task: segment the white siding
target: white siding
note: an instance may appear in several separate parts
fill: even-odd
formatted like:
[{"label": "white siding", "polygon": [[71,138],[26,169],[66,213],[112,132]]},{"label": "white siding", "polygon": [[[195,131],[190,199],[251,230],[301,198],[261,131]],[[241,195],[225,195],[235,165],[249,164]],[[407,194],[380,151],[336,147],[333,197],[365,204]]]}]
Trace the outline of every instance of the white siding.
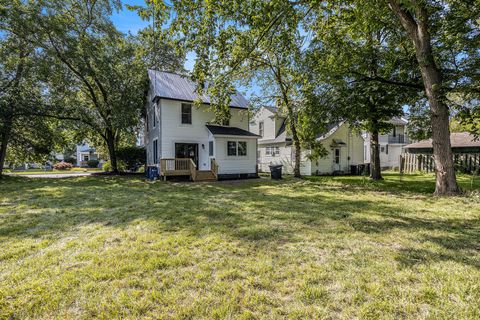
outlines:
[{"label": "white siding", "polygon": [[[321,142],[328,152],[327,156],[316,161],[312,165],[312,174],[330,174],[337,170],[347,173],[350,171],[350,165],[355,165],[363,163],[364,154],[363,153],[364,141],[361,136],[351,131],[348,124],[344,124],[331,135]],[[340,162],[339,166],[336,166],[335,161],[335,149],[340,148]],[[332,148],[333,139],[345,142],[344,146]]]},{"label": "white siding", "polygon": [[[214,153],[216,161],[219,166],[219,174],[251,174],[256,172],[256,167],[257,157],[256,159],[257,146],[255,138],[231,137],[217,137],[215,139],[215,151]],[[243,141],[247,142],[247,156],[227,156],[227,141]]]},{"label": "white siding", "polygon": [[[164,158],[175,158],[175,143],[190,143],[198,145],[199,158],[198,163],[198,170],[210,170],[209,143],[213,138],[205,125],[213,120],[214,116],[213,112],[209,111],[209,107],[205,105],[198,108],[192,106],[192,124],[181,124],[181,106],[182,102],[173,100],[161,99],[159,105],[159,110],[157,114],[159,117],[159,124],[154,131],[150,124],[150,131],[147,137],[146,142],[148,158],[150,164],[153,157],[151,153],[153,149],[151,145],[154,137],[158,137],[159,159]],[[248,144],[248,148],[254,148],[248,152],[249,162],[236,161],[239,159],[222,159],[222,163],[217,159],[220,168],[220,172],[225,171],[233,173],[254,173],[256,170],[256,139],[248,139],[253,142]],[[231,115],[230,126],[237,127],[245,130],[249,130],[248,115],[247,110],[236,108],[231,108]],[[250,160],[250,157],[254,157],[253,164]],[[149,113],[153,113],[151,105]]]},{"label": "white siding", "polygon": [[274,118],[274,114],[269,110],[265,108],[261,108],[255,115],[250,123],[250,130],[252,133],[259,134],[259,124],[262,120],[264,123],[264,136],[261,138],[259,138],[259,141],[264,140],[275,139],[277,133],[279,128],[276,128],[276,124]]}]

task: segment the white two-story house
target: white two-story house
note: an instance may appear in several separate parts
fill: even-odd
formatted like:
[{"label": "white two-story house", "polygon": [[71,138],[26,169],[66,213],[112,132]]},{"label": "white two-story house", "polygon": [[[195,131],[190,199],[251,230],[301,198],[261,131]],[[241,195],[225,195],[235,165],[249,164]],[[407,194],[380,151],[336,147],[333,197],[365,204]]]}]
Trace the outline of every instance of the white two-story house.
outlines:
[{"label": "white two-story house", "polygon": [[[327,156],[313,161],[308,159],[309,150],[302,151],[300,169],[302,175],[314,175],[345,174],[350,173],[351,166],[356,166],[363,163],[363,151],[364,141],[360,134],[354,132],[348,123],[344,122],[340,122],[328,126],[326,133],[316,138],[321,142],[328,152]],[[276,108],[268,107],[262,107],[253,118],[250,125],[251,131],[259,135],[258,146],[258,162],[259,170],[263,172],[268,172],[269,166],[279,164],[283,165],[283,170],[289,173],[293,173],[295,157],[295,152],[291,137],[287,132],[286,117],[281,114]]]},{"label": "white two-story house", "polygon": [[[392,129],[387,133],[379,135],[380,155],[380,163],[382,168],[398,168],[400,164],[399,160],[405,146],[411,143],[408,137],[407,127],[408,121],[406,118],[400,117],[394,117],[388,122],[392,124]],[[369,133],[364,133],[365,141],[364,151],[365,157],[365,163],[371,163],[371,154],[370,137]]]},{"label": "white two-story house", "polygon": [[148,70],[149,86],[145,124],[145,145],[147,152],[147,165],[159,167],[161,177],[189,175],[193,180],[204,180],[257,177],[257,135],[249,131],[249,103],[240,93],[236,92],[231,96],[230,111],[231,117],[228,124],[220,125],[212,123],[214,115],[210,108],[210,99],[207,95],[200,97],[203,104],[199,107],[194,106],[193,101],[197,100],[198,96],[195,92],[196,84],[187,77],[173,73]]}]

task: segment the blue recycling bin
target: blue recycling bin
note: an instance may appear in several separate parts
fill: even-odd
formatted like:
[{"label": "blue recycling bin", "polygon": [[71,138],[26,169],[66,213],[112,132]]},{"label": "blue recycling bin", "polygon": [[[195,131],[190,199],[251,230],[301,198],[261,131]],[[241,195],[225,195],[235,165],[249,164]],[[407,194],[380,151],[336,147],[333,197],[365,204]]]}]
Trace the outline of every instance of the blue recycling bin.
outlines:
[{"label": "blue recycling bin", "polygon": [[149,166],[148,165],[146,174],[148,179],[153,181],[154,180],[158,178],[159,174],[159,170],[157,166]]}]

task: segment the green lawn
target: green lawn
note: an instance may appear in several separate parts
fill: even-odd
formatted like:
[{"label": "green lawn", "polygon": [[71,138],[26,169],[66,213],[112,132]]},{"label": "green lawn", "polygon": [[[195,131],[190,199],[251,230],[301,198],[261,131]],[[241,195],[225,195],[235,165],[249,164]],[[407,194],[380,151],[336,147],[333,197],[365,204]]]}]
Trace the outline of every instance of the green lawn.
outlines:
[{"label": "green lawn", "polygon": [[456,198],[435,198],[430,195],[434,187],[433,176],[402,176],[387,173],[385,182],[373,183],[360,177],[318,177],[301,180],[288,179],[278,182],[267,179],[211,184],[145,182],[137,178],[90,177],[63,179],[32,179],[13,177],[0,180],[0,319],[72,319],[111,318],[192,319],[303,319],[320,318],[343,319],[362,318],[385,319],[479,319],[480,313],[480,183],[465,176],[459,178],[468,195]]}]

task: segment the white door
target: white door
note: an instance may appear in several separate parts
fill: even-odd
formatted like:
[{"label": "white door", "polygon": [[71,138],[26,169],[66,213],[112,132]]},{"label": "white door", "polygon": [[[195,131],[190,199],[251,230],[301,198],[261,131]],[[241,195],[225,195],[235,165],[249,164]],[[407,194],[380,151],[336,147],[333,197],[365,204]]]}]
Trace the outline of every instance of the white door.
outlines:
[{"label": "white door", "polygon": [[341,169],[341,149],[339,148],[335,148],[334,151],[334,160],[333,158],[334,164],[334,171],[340,171]]}]

